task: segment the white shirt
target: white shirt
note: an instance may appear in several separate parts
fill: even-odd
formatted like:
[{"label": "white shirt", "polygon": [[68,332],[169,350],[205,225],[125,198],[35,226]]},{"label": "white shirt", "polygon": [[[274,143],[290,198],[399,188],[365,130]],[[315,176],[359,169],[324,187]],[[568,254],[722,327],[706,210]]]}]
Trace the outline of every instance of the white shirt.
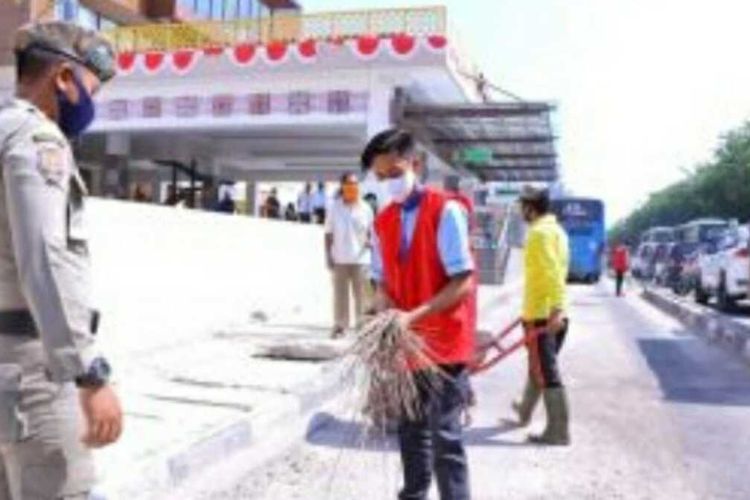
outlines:
[{"label": "white shirt", "polygon": [[327,193],[323,190],[317,190],[312,196],[312,207],[314,210],[321,209],[327,209]]},{"label": "white shirt", "polygon": [[335,264],[350,264],[369,265],[371,261],[371,254],[369,246],[369,237],[374,221],[374,215],[372,209],[368,204],[361,200],[354,204],[350,205],[345,204],[341,199],[336,199],[332,204],[326,218],[326,224],[325,228],[326,234],[331,234],[333,238],[332,251],[332,258]]},{"label": "white shirt", "polygon": [[298,212],[304,214],[310,214],[312,211],[312,200],[313,194],[311,193],[304,192],[299,195],[298,202]]}]

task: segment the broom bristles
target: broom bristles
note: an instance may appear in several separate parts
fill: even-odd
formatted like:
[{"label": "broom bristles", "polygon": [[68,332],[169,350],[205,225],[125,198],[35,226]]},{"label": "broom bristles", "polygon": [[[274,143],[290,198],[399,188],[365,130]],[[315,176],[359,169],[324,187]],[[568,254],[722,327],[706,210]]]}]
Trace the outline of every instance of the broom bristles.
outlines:
[{"label": "broom bristles", "polygon": [[[380,313],[367,322],[360,328],[358,337],[351,349],[356,360],[364,368],[365,384],[365,401],[362,410],[376,426],[384,426],[390,421],[403,419],[418,420],[423,416],[421,392],[433,390],[440,380],[441,370],[425,352],[424,340],[412,330],[402,328],[397,320],[397,312],[392,310]],[[410,369],[409,362],[414,362],[421,368],[417,371]]]}]

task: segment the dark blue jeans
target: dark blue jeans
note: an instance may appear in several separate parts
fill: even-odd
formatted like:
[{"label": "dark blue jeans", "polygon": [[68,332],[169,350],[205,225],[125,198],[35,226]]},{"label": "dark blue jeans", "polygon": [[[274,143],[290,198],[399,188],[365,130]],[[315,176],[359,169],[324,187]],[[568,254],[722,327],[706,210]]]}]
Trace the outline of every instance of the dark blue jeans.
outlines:
[{"label": "dark blue jeans", "polygon": [[422,376],[420,386],[422,414],[417,420],[403,420],[399,426],[399,440],[404,476],[404,486],[399,495],[399,500],[426,500],[434,470],[441,500],[470,500],[467,460],[463,444],[461,417],[469,392],[469,381],[467,368],[462,365],[451,365],[443,367],[448,375],[447,379],[430,384]]}]

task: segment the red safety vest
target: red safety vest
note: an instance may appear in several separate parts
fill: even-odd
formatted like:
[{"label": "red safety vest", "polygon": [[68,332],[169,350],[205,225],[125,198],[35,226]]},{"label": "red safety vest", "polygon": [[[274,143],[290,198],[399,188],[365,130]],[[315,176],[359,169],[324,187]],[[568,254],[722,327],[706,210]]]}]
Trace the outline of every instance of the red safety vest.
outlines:
[{"label": "red safety vest", "polygon": [[[385,289],[397,308],[409,311],[432,299],[450,280],[440,260],[437,237],[439,224],[445,203],[455,197],[431,188],[424,188],[421,197],[417,219],[411,245],[406,254],[400,258],[401,230],[401,204],[392,203],[379,214],[375,222],[375,228],[380,244],[383,263]],[[425,343],[425,353],[437,364],[467,363],[473,358],[476,315],[476,296],[472,293],[449,309],[425,318],[414,325],[414,330],[421,335]],[[412,368],[420,368],[413,363]]]},{"label": "red safety vest", "polygon": [[627,272],[630,266],[629,257],[629,253],[627,247],[621,245],[616,247],[613,251],[612,260],[612,265],[613,269],[617,272]]},{"label": "red safety vest", "polygon": [[[476,336],[476,332],[478,321],[478,299],[477,299],[479,280],[479,273],[478,267],[479,263],[476,251],[472,242],[470,242],[470,247],[471,253],[475,266],[475,271],[472,276],[473,280],[471,293],[468,297],[469,304],[468,307],[470,317],[469,323],[472,335]],[[475,225],[474,214],[474,205],[471,199],[467,196],[460,192],[447,193],[449,199],[457,201],[463,206],[466,211],[469,223],[468,228],[470,238]]]}]

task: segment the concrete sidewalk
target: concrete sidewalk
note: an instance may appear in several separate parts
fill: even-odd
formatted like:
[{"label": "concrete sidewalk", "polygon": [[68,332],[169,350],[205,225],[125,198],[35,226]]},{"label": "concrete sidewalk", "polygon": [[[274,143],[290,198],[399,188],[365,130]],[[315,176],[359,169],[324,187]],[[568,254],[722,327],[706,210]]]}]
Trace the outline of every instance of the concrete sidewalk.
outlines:
[{"label": "concrete sidewalk", "polygon": [[261,356],[272,346],[301,345],[331,352],[344,352],[348,345],[348,340],[328,340],[329,326],[306,323],[291,325],[258,322],[226,328],[204,338],[193,340],[171,348],[121,360],[117,368],[118,387],[126,412],[126,430],[121,442],[112,448],[97,453],[97,463],[101,472],[101,482],[96,490],[97,498],[116,499],[162,499],[210,466],[221,462],[244,450],[258,446],[281,430],[300,428],[302,433],[309,425],[306,416],[332,398],[342,386],[345,368],[342,363],[331,362],[273,359]]}]

